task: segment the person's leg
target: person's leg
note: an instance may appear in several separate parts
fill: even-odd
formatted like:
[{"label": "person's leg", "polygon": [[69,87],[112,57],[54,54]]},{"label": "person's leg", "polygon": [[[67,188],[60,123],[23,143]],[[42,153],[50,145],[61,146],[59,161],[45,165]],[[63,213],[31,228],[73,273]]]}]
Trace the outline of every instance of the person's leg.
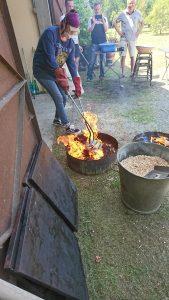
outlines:
[{"label": "person's leg", "polygon": [[100,58],[99,54],[96,54],[95,66],[98,67],[100,66]]},{"label": "person's leg", "polygon": [[92,46],[91,53],[91,58],[90,63],[88,67],[87,77],[88,79],[92,79],[93,77],[93,71],[96,59],[96,53],[97,45],[93,44]]},{"label": "person's leg", "polygon": [[[100,78],[104,77],[104,62],[105,54],[104,53],[100,53],[100,77],[99,75]],[[98,46],[96,51],[99,51],[99,44]]]},{"label": "person's leg", "polygon": [[64,125],[69,124],[69,123],[66,112],[64,106],[64,101],[65,101],[59,88],[54,80],[44,79],[38,79],[38,80],[43,87],[45,88],[52,98],[55,104],[56,109],[55,118],[56,119],[61,120],[61,123]]},{"label": "person's leg", "polygon": [[135,57],[131,57],[131,76],[133,74],[135,63]]},{"label": "person's leg", "polygon": [[[60,88],[59,88],[55,81],[54,80],[40,79],[37,78],[37,79],[44,88],[45,88],[52,98],[55,104],[56,108],[56,112],[55,117],[56,117],[61,121],[60,125],[61,125],[65,128],[66,132],[66,134],[79,134],[80,132],[80,130],[76,128],[74,128],[74,125],[70,125],[70,123],[68,120],[66,112],[64,107],[64,103],[66,103],[66,98],[61,95],[65,92]],[[54,122],[55,126],[59,124]],[[55,122],[55,119],[54,120]]]},{"label": "person's leg", "polygon": [[121,68],[122,76],[126,76],[124,74],[125,66],[125,62],[126,56],[123,56],[122,54],[121,59]]},{"label": "person's leg", "polygon": [[126,55],[127,51],[127,44],[126,40],[124,40],[122,39],[119,44],[119,47],[123,47],[124,49],[124,50],[121,54],[121,72],[122,78],[124,76],[125,64]]},{"label": "person's leg", "polygon": [[134,41],[130,41],[128,44],[129,54],[130,54],[131,66],[131,76],[133,76],[134,69],[135,63],[135,42]]},{"label": "person's leg", "polygon": [[63,98],[63,102],[64,108],[66,105],[67,99],[67,95],[66,94],[62,88],[58,86],[60,92]]}]

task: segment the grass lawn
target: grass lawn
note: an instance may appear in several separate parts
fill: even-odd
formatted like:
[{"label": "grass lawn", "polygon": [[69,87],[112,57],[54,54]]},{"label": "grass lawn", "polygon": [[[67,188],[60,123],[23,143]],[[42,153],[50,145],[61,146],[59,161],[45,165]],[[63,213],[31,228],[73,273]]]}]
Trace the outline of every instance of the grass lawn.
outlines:
[{"label": "grass lawn", "polygon": [[[101,175],[89,176],[81,175],[70,170],[67,166],[65,152],[63,146],[54,144],[53,150],[55,155],[77,186],[79,198],[78,202],[79,210],[79,230],[77,235],[79,240],[90,297],[91,300],[169,300],[169,203],[167,198],[159,210],[154,214],[144,216],[133,212],[129,210],[122,204],[120,194],[120,182],[117,164],[112,165],[111,169],[107,172]],[[108,127],[112,124],[119,129],[116,132],[116,137],[119,141],[120,134],[120,130],[126,130],[123,144],[131,139],[131,132],[126,125],[126,123],[133,128],[138,130],[142,128],[141,126],[150,126],[156,119],[155,109],[157,105],[154,101],[162,95],[162,90],[164,95],[163,98],[164,103],[169,98],[167,90],[160,87],[159,89],[147,87],[144,92],[133,87],[131,91],[127,86],[124,91],[114,94],[117,98],[111,98],[114,89],[108,79],[102,83],[99,91],[97,82],[88,84],[84,83],[86,92],[83,98],[84,102],[95,107],[101,120],[108,132],[111,130],[114,134],[114,129]],[[164,68],[164,53],[156,49],[169,46],[169,35],[163,36],[154,36],[149,32],[145,31],[139,38],[138,44],[154,45],[156,48],[153,55],[154,59],[154,74],[160,75]],[[104,110],[108,117],[104,117]],[[109,102],[109,108],[105,107]],[[128,80],[126,84],[130,84]],[[57,136],[61,133],[57,132]]]},{"label": "grass lawn", "polygon": [[159,35],[152,34],[150,30],[149,32],[149,29],[145,28],[138,38],[137,45],[143,45],[152,46],[154,47],[153,54],[153,68],[155,76],[161,69],[161,72],[163,72],[165,68],[165,63],[164,52],[161,50],[167,48],[169,51],[169,34]]}]

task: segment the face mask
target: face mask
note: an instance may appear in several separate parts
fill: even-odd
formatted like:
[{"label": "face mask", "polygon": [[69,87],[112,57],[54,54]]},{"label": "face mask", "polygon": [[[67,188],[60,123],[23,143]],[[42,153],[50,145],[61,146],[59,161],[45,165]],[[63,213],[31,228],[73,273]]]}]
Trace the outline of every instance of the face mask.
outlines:
[{"label": "face mask", "polygon": [[66,32],[66,36],[70,39],[71,38],[75,35],[78,35],[78,31],[68,31],[70,32]]},{"label": "face mask", "polygon": [[[63,32],[62,36],[62,40],[65,41],[66,41],[71,38],[75,35],[78,35],[80,31],[79,30],[78,28],[74,29],[75,28],[70,26],[70,28],[69,28]],[[75,30],[70,30],[73,29]]]}]

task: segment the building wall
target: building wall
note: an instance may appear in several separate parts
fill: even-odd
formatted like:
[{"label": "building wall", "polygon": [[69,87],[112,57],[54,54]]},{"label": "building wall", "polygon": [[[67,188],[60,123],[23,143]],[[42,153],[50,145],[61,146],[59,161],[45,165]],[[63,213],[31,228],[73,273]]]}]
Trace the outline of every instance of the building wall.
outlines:
[{"label": "building wall", "polygon": [[37,17],[33,9],[33,7],[32,0],[7,0],[8,7],[11,18],[13,25],[19,50],[26,75],[29,75],[31,80],[32,78],[32,61],[33,53],[32,48],[36,48],[39,37],[39,30],[37,21]]},{"label": "building wall", "polygon": [[49,0],[50,10],[51,10],[52,24],[59,24],[60,22],[60,18],[64,13],[65,15],[65,1],[63,0]]},{"label": "building wall", "polygon": [[6,0],[11,18],[19,50],[26,76],[28,80],[32,80],[32,66],[33,52],[36,48],[40,35],[46,27],[51,25],[51,16],[53,24],[59,23],[60,17],[65,11],[65,1],[63,0]]},{"label": "building wall", "polygon": [[45,29],[49,26],[52,25],[51,18],[50,10],[49,5],[49,0],[40,0],[42,1],[36,0],[32,0],[34,8],[35,13],[36,12],[40,34],[42,34]]}]

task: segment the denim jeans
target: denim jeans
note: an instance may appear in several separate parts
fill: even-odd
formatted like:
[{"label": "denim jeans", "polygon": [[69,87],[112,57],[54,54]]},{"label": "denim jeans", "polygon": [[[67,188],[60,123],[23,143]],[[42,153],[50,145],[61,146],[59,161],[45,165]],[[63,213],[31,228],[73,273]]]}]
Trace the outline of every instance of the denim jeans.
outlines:
[{"label": "denim jeans", "polygon": [[[91,58],[90,63],[88,67],[87,77],[90,79],[94,78],[93,77],[93,73],[94,67],[96,60],[97,55],[96,52],[100,51],[99,46],[98,44],[93,44],[91,50]],[[104,54],[100,53],[100,77],[103,77],[104,75],[104,68],[103,66]]]},{"label": "denim jeans", "polygon": [[48,79],[42,79],[36,78],[43,87],[45,88],[52,98],[55,104],[56,109],[55,116],[56,119],[61,120],[62,125],[63,124],[67,124],[69,123],[65,109],[66,101],[67,101],[67,97],[65,93],[57,84],[54,80]]}]

